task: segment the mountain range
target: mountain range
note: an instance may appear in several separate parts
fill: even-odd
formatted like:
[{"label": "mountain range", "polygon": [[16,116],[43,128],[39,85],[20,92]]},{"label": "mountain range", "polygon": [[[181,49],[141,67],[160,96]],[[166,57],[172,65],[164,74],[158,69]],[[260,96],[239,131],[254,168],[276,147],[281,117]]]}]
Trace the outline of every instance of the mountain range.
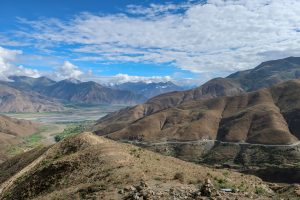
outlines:
[{"label": "mountain range", "polygon": [[[299,141],[300,137],[300,125],[298,125],[300,119],[298,114],[300,110],[300,80],[293,80],[275,86],[268,89],[264,89],[236,96],[228,97],[222,97],[211,99],[185,102],[177,106],[159,111],[132,122],[123,124],[120,118],[116,119],[119,123],[112,123],[108,126],[125,126],[124,128],[108,133],[110,138],[128,140],[136,139],[147,142],[183,141],[208,140],[215,140],[227,142],[243,142],[257,144],[292,144]],[[103,131],[107,130],[106,127],[100,129],[99,133],[103,135]]]},{"label": "mountain range", "polygon": [[115,113],[113,113],[99,120],[95,130],[99,132],[99,134],[104,134],[116,131],[126,127],[129,124],[157,112],[170,108],[178,106],[185,103],[200,100],[211,99],[224,96],[235,96],[254,91],[259,88],[263,88],[281,83],[285,81],[294,79],[299,77],[300,69],[300,57],[291,57],[283,59],[265,62],[255,68],[250,70],[237,72],[225,78],[216,78],[211,80],[196,88],[189,90],[172,92],[159,95],[152,98],[143,104],[121,110]]},{"label": "mountain range", "polygon": [[[300,186],[296,184],[291,185],[287,183],[300,183],[300,172],[299,168],[300,156],[300,81],[299,76],[300,58],[291,57],[284,59],[265,62],[253,69],[237,72],[225,78],[215,78],[194,89],[182,91],[176,91],[158,95],[141,104],[123,109],[99,119],[92,128],[94,133],[86,132],[65,139],[54,145],[37,148],[14,157],[0,164],[0,199],[143,199],[209,199],[213,198],[228,199],[299,199]],[[15,76],[14,82],[5,83],[4,86],[26,93],[34,93],[42,96],[47,94],[51,100],[62,102],[79,102],[90,103],[98,98],[106,99],[101,93],[97,96],[92,95],[105,88],[92,82],[81,82],[74,79],[57,82],[45,79],[34,79]],[[8,142],[8,138],[31,133],[39,126],[30,122],[0,116],[0,142]],[[213,166],[214,168],[205,167],[201,164]],[[286,183],[281,185],[269,182]],[[218,168],[235,168],[234,170]],[[8,159],[2,154],[3,160]]]},{"label": "mountain range", "polygon": [[145,102],[148,97],[168,91],[180,90],[181,88],[170,82],[164,83],[154,83],[148,84],[140,82],[138,83],[126,83],[121,86],[111,88],[106,86],[104,86],[92,81],[87,82],[83,82],[73,79],[68,79],[57,82],[45,77],[34,78],[23,76],[11,76],[9,82],[1,81],[0,84],[0,104],[1,112],[36,112],[59,111],[63,110],[63,104],[86,104],[90,105],[109,104],[113,104],[136,105],[134,104]]}]

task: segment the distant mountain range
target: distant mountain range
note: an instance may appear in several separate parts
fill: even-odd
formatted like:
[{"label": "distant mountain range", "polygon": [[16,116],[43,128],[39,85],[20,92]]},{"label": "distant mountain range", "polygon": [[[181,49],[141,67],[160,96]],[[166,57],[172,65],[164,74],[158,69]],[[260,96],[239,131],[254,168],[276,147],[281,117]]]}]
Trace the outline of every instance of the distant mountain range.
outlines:
[{"label": "distant mountain range", "polygon": [[125,83],[121,85],[110,87],[104,86],[92,81],[86,82],[81,82],[75,79],[68,79],[57,82],[45,77],[34,78],[23,76],[10,76],[11,82],[0,81],[0,108],[2,112],[34,112],[57,111],[63,110],[63,104],[67,103],[96,105],[103,104],[118,104],[133,105],[144,102],[150,97],[166,92],[178,90],[183,90],[171,82],[161,83],[149,83],[149,84],[141,82],[135,83]]},{"label": "distant mountain range", "polygon": [[169,92],[176,91],[180,91],[184,90],[184,88],[176,85],[173,82],[169,81],[167,82],[150,83],[140,82],[128,82],[121,84],[120,84],[113,86],[114,88],[122,90],[127,90],[137,94],[140,94],[146,97],[147,98],[151,98],[158,95]]},{"label": "distant mountain range", "polygon": [[[179,105],[187,101],[212,98],[220,96],[232,96],[274,85],[278,83],[300,77],[300,58],[294,57],[289,58],[265,62],[253,69],[235,73],[225,78],[216,78],[209,81],[201,86],[194,89],[182,91],[184,89],[170,82],[162,83],[153,83],[147,84],[142,82],[132,83],[126,83],[109,87],[101,85],[95,82],[82,82],[72,79],[64,80],[57,82],[45,77],[33,78],[22,76],[10,76],[11,82],[0,82],[1,86],[0,95],[0,107],[2,112],[32,112],[59,111],[63,109],[62,103],[85,104],[97,105],[100,104],[125,104],[132,105],[144,102],[150,98],[146,103],[135,108],[130,108],[133,112],[144,113],[135,115],[134,120],[157,111]],[[142,111],[133,111],[132,109],[136,109],[142,107]]]}]

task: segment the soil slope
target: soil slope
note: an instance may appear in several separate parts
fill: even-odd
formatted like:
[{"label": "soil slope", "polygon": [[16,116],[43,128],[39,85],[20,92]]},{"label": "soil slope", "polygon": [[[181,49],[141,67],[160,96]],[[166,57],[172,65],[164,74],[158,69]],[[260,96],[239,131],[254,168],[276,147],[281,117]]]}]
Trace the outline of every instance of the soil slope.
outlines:
[{"label": "soil slope", "polygon": [[198,100],[209,99],[222,96],[234,96],[242,94],[246,92],[255,91],[262,88],[271,86],[300,77],[300,57],[290,57],[284,59],[269,61],[263,63],[253,69],[237,72],[225,78],[216,78],[209,81],[201,86],[191,90],[167,93],[157,96],[142,104],[113,113],[99,120],[95,129],[99,134],[103,134],[116,131],[126,127],[129,124],[139,120],[144,117],[163,110],[166,109],[178,106],[192,100]]},{"label": "soil slope", "polygon": [[0,83],[0,111],[3,112],[43,112],[58,111],[62,111],[63,109],[62,105],[59,103],[46,97],[34,92],[28,92],[16,89],[12,87]]},{"label": "soil slope", "polygon": [[9,146],[12,145],[16,144],[20,142],[22,137],[27,136],[34,133],[38,130],[39,125],[34,123],[30,121],[22,120],[15,119],[0,115],[0,163],[6,159],[7,159],[7,155],[5,151],[6,151]]}]

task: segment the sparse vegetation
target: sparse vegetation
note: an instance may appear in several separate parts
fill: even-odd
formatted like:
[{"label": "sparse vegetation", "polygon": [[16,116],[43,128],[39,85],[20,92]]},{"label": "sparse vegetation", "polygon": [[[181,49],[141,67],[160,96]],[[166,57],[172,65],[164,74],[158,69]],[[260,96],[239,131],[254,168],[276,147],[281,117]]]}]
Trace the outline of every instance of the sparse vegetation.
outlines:
[{"label": "sparse vegetation", "polygon": [[255,193],[259,195],[262,195],[267,193],[265,189],[263,187],[257,186],[255,188]]},{"label": "sparse vegetation", "polygon": [[74,123],[68,124],[64,131],[58,134],[54,137],[55,141],[58,142],[62,140],[67,137],[71,136],[84,132],[87,128],[89,126],[90,122],[77,122],[79,123]]},{"label": "sparse vegetation", "polygon": [[43,138],[42,133],[48,130],[52,126],[41,126],[36,133],[33,134],[29,136],[24,137],[22,143],[10,147],[7,151],[7,155],[11,156],[15,156],[26,151],[33,149],[37,147],[41,146],[41,141]]},{"label": "sparse vegetation", "polygon": [[140,154],[142,150],[141,148],[134,148],[130,150],[130,154],[138,158],[140,158]]},{"label": "sparse vegetation", "polygon": [[214,177],[214,179],[216,183],[216,187],[221,189],[224,188],[234,188],[232,184],[230,184],[230,183],[226,178],[222,178]]}]

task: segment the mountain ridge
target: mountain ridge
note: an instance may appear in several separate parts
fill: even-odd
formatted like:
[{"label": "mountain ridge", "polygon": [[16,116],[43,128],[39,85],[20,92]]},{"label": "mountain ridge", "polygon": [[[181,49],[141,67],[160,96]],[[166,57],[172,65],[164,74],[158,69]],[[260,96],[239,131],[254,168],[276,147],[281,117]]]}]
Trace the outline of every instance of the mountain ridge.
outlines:
[{"label": "mountain ridge", "polygon": [[[142,141],[180,141],[199,140],[203,139],[218,140],[226,142],[235,142],[242,141],[250,143],[273,144],[290,144],[299,140],[300,136],[296,123],[298,119],[295,112],[300,109],[300,98],[293,94],[300,92],[300,80],[293,80],[275,86],[269,89],[263,89],[258,91],[230,97],[222,97],[205,100],[189,101],[174,107],[155,112],[131,123],[126,121],[122,124],[121,120],[122,116],[116,120],[120,124],[115,124],[110,121],[94,128],[95,132],[101,135],[109,135],[110,138],[117,139],[138,139]],[[289,102],[294,101],[293,105],[286,105],[287,100]]]},{"label": "mountain ridge", "polygon": [[[130,188],[137,193],[134,195],[140,195],[138,192],[144,189],[138,189],[138,185],[142,186],[145,190],[147,198],[154,197],[157,199],[174,199],[175,195],[168,190],[182,191],[191,191],[185,193],[186,199],[195,199],[198,185],[205,184],[205,179],[212,179],[207,181],[219,188],[225,187],[218,180],[223,179],[233,188],[237,188],[247,186],[244,190],[250,192],[254,195],[257,187],[263,188],[267,195],[273,195],[271,191],[266,184],[256,177],[248,175],[243,175],[233,171],[213,169],[199,165],[182,161],[175,158],[163,156],[128,144],[118,143],[114,141],[88,133],[83,133],[76,136],[68,138],[45,150],[36,153],[34,161],[30,164],[24,167],[23,160],[18,161],[14,160],[3,163],[0,168],[6,170],[10,167],[10,163],[15,163],[20,169],[16,169],[10,170],[10,174],[0,178],[1,199],[43,199],[51,199],[55,198],[66,199],[75,198],[79,196],[84,199],[89,198],[116,199],[132,199]],[[236,195],[244,199],[249,199],[246,194],[239,192],[237,194],[224,192],[220,195],[233,198]],[[205,193],[198,192],[198,197],[205,196]],[[148,189],[152,189],[152,192],[147,192]]]},{"label": "mountain ridge", "polygon": [[[160,95],[152,98],[143,104],[121,110],[115,113],[111,113],[103,118],[99,119],[94,129],[100,134],[106,132],[113,132],[124,128],[126,125],[139,120],[147,116],[160,111],[166,109],[178,106],[186,102],[196,100],[210,99],[222,96],[235,96],[254,90],[253,88],[259,87],[263,88],[263,87],[280,83],[286,80],[290,80],[295,78],[300,70],[300,57],[289,57],[289,58],[265,62],[253,69],[237,72],[225,78],[216,78],[209,81],[197,88],[179,92],[173,92]],[[248,81],[249,77],[257,77],[257,70],[261,70],[259,71],[261,81]],[[291,63],[286,71],[286,65],[282,65],[282,63]],[[106,130],[101,130],[104,126]],[[249,84],[246,88],[245,84]],[[247,74],[246,78],[243,77]]]},{"label": "mountain ridge", "polygon": [[131,105],[144,102],[146,99],[141,95],[130,92],[130,91],[114,89],[109,88],[92,81],[83,82],[73,79],[68,79],[62,80],[57,82],[45,77],[36,78],[32,78],[23,76],[11,76],[12,82],[6,82],[6,84],[17,89],[20,89],[28,91],[33,91],[47,97],[59,100],[65,103],[90,104],[127,104]]},{"label": "mountain ridge", "polygon": [[35,92],[26,90],[22,91],[15,88],[7,85],[7,84],[0,83],[0,108],[1,112],[41,112],[60,111],[64,110],[63,106],[58,102],[50,98],[44,96]]}]

